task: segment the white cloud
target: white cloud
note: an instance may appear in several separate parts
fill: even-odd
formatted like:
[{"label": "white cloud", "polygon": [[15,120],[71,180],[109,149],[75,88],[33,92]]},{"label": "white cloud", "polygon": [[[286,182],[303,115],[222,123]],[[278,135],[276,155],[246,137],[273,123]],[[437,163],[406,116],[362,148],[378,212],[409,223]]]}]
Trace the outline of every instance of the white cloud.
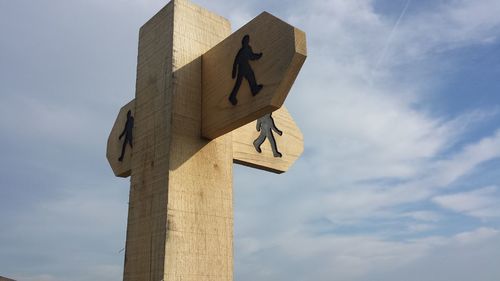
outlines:
[{"label": "white cloud", "polygon": [[[58,277],[53,274],[37,274],[29,275],[25,273],[19,274],[14,274],[9,278],[13,278],[18,281],[56,281],[79,280],[122,280],[123,268],[121,265],[109,265],[101,264],[84,268],[83,264],[76,270],[72,270],[71,277],[62,278]],[[64,271],[67,269],[62,269],[60,270]],[[29,269],[25,270],[29,272]]]},{"label": "white cloud", "polygon": [[[454,147],[468,131],[480,122],[496,116],[497,112],[478,110],[464,113],[453,118],[436,116],[418,106],[426,103],[426,90],[441,81],[416,75],[411,81],[400,82],[400,69],[393,66],[405,62],[410,75],[421,72],[432,72],[433,65],[418,63],[413,56],[404,56],[391,63],[384,65],[372,76],[377,56],[393,26],[385,17],[374,13],[372,1],[313,1],[303,6],[305,10],[289,17],[310,33],[309,61],[305,65],[302,78],[308,82],[299,82],[291,99],[292,112],[304,131],[306,151],[303,168],[308,169],[310,178],[314,178],[317,186],[328,190],[318,200],[333,217],[370,217],[384,210],[402,204],[426,200],[437,192],[436,188],[447,187],[459,179],[473,172],[478,165],[498,157],[500,153],[500,138],[499,133],[462,147]],[[456,1],[435,6],[425,13],[408,15],[401,23],[393,42],[396,48],[407,50],[420,43],[432,44],[432,48],[422,48],[419,56],[434,56],[433,50],[450,43],[449,37],[442,36],[431,42],[425,36],[430,36],[427,31],[421,32],[414,26],[421,24],[433,26],[443,32],[466,29],[473,24],[463,20],[451,26],[439,24],[471,5],[482,5],[476,2]],[[499,21],[495,16],[482,19],[486,24],[474,24],[475,29],[481,36],[490,37],[497,32],[494,28]],[[473,45],[478,39],[471,36],[466,42]],[[411,39],[405,36],[412,33]],[[452,147],[454,152],[448,153]]]},{"label": "white cloud", "polygon": [[[319,181],[323,189],[332,189],[325,194],[321,194],[316,198],[312,198],[308,206],[313,210],[315,215],[323,215],[337,223],[352,223],[359,220],[376,218],[395,218],[391,209],[409,203],[423,202],[443,192],[444,188],[448,188],[460,179],[475,172],[480,164],[500,156],[500,131],[493,136],[484,138],[477,142],[466,146],[446,160],[428,160],[422,163],[417,174],[413,177],[406,177],[404,181],[392,183],[388,181],[349,184],[345,185],[337,185],[328,180],[328,175],[323,175],[323,181]],[[439,197],[433,199],[446,207],[456,206],[452,204],[456,201],[467,198],[474,199],[484,204],[488,200],[489,205],[464,210],[470,215],[478,217],[497,216],[499,211],[491,206],[498,202],[498,192],[493,193],[490,189],[488,195],[492,197],[487,199],[483,189],[471,193]],[[416,215],[422,219],[429,214],[424,211],[417,211]],[[427,217],[428,221],[437,218]]]},{"label": "white cloud", "polygon": [[[334,184],[378,178],[397,178],[404,179],[418,176],[434,157],[454,144],[466,130],[482,119],[488,118],[488,112],[478,111],[452,117],[438,117],[418,108],[426,101],[427,89],[444,82],[420,73],[433,72],[434,65],[420,63],[410,56],[387,57],[391,62],[375,70],[376,62],[392,29],[392,23],[383,17],[374,13],[371,1],[312,1],[303,7],[306,11],[289,17],[309,32],[310,54],[298,83],[290,98],[292,111],[305,132],[306,151],[321,151],[322,161],[311,161],[314,170],[324,177],[331,175]],[[407,50],[419,42],[429,42],[425,37],[412,27],[422,21],[432,26],[440,24],[420,17],[402,21],[397,34],[415,34],[416,38],[405,38],[397,37],[393,40],[396,48]],[[401,68],[393,68],[395,62],[405,64],[406,78],[401,80]],[[445,37],[440,41],[433,41],[433,47],[449,43]],[[429,13],[440,14],[443,7],[439,7]],[[487,36],[495,33],[489,29],[481,32]],[[420,55],[433,56],[432,52],[428,50]],[[459,5],[445,7],[449,9],[460,9]]]},{"label": "white cloud", "polygon": [[38,202],[25,210],[21,210],[16,213],[15,222],[2,231],[0,242],[2,250],[0,259],[7,258],[2,263],[5,274],[19,281],[28,280],[58,281],[69,280],[81,281],[90,280],[120,280],[122,276],[123,262],[123,252],[119,251],[124,247],[127,209],[127,192],[121,192],[123,187],[114,184],[105,186],[99,185],[90,185],[68,186],[63,194],[59,193],[50,200]]},{"label": "white cloud", "polygon": [[444,208],[450,209],[450,210],[483,219],[494,218],[500,217],[500,198],[499,189],[495,186],[490,186],[467,192],[463,192],[445,195],[440,195],[433,198],[432,201]]},{"label": "white cloud", "polygon": [[438,186],[446,186],[471,171],[480,164],[499,157],[500,155],[500,130],[491,136],[483,138],[476,143],[473,143],[464,147],[462,151],[453,155],[450,159],[434,162],[432,167],[436,172],[432,179]]},{"label": "white cloud", "polygon": [[431,222],[437,222],[442,219],[442,216],[435,212],[429,211],[413,211],[415,212],[411,212],[403,213],[402,216],[411,218],[418,221]]},{"label": "white cloud", "polygon": [[495,41],[500,27],[500,21],[496,15],[500,12],[500,2],[493,0],[482,0],[478,1],[466,0],[454,0],[438,3],[433,10],[426,10],[418,14],[407,19],[407,24],[403,25],[404,30],[399,33],[401,36],[401,42],[411,42],[411,46],[397,46],[396,50],[408,55],[412,57],[426,56],[430,52],[440,52],[469,45],[489,43]]},{"label": "white cloud", "polygon": [[[361,236],[351,235],[347,236],[333,235],[312,236],[308,233],[303,231],[289,232],[283,235],[278,239],[261,246],[259,250],[248,253],[240,254],[241,272],[246,273],[236,277],[242,280],[307,280],[329,280],[333,277],[339,280],[403,280],[396,277],[405,272],[417,271],[412,280],[433,280],[433,271],[425,271],[429,261],[442,257],[449,262],[449,267],[462,267],[469,270],[478,270],[476,263],[464,264],[462,260],[454,258],[458,250],[463,259],[479,256],[483,259],[497,260],[500,256],[497,251],[493,250],[485,252],[485,248],[498,242],[500,238],[498,230],[489,228],[479,228],[469,232],[465,232],[450,236],[436,236],[405,241],[394,241],[386,240],[373,236]],[[270,263],[274,266],[265,266]],[[384,275],[386,279],[379,277]],[[238,244],[236,250],[240,249]]]},{"label": "white cloud", "polygon": [[[403,276],[395,279],[397,269],[419,270],[424,273],[411,280],[433,280],[431,274],[425,272],[426,261],[443,255],[453,261],[454,265],[490,273],[496,271],[493,266],[479,269],[476,264],[469,266],[461,260],[452,258],[459,250],[473,252],[482,259],[498,258],[498,254],[466,249],[460,245],[461,237],[479,237],[497,231],[486,228],[458,235],[425,237],[429,231],[441,232],[448,221],[445,213],[427,210],[429,200],[451,189],[463,178],[481,172],[479,166],[500,156],[500,132],[462,141],[477,124],[498,117],[498,111],[481,109],[454,116],[437,116],[424,108],[429,96],[445,81],[436,70],[458,67],[446,51],[496,41],[500,19],[487,11],[488,3],[494,11],[500,4],[487,1],[449,1],[430,6],[425,12],[411,14],[411,8],[395,32],[384,61],[375,69],[394,23],[373,11],[373,1],[309,1],[301,6],[301,11],[289,16],[290,20],[308,32],[309,57],[289,99],[289,108],[304,132],[306,148],[304,158],[300,160],[283,186],[288,186],[288,191],[268,191],[270,186],[277,185],[279,181],[265,182],[257,192],[267,191],[266,197],[276,198],[273,204],[260,203],[259,210],[252,208],[239,209],[245,222],[235,225],[243,228],[236,238],[246,242],[252,236],[251,251],[243,251],[237,271],[248,279],[257,272],[262,273],[260,280],[288,280],[283,263],[292,271],[294,279],[330,280],[332,276],[340,280],[406,280]],[[307,223],[320,218],[326,220],[327,227],[318,227],[323,236],[318,236],[318,228]],[[425,239],[403,242],[397,240],[416,235]],[[486,248],[494,242],[484,238],[481,245]],[[258,228],[264,225],[270,226],[266,234]],[[331,234],[340,232],[352,234],[348,237]],[[236,204],[250,199],[243,196]],[[284,251],[283,257],[271,252]],[[376,275],[392,277],[372,279]],[[462,277],[448,280],[469,280]],[[279,261],[287,256],[288,262]],[[290,194],[299,193],[295,199]],[[253,183],[251,189],[259,188]]]},{"label": "white cloud", "polygon": [[454,236],[454,240],[461,243],[478,243],[485,240],[489,239],[493,237],[497,237],[500,233],[500,231],[495,229],[483,227],[473,231],[467,232],[459,233]]},{"label": "white cloud", "polygon": [[[6,96],[0,97],[0,126],[20,138],[29,138],[47,141],[64,143],[66,145],[73,143],[81,146],[90,143],[96,145],[98,140],[102,142],[102,139],[95,136],[95,129],[103,127],[100,118],[102,115],[94,113],[91,108],[74,104],[70,107],[66,104],[56,101],[48,101],[38,98],[20,95],[21,96]],[[112,124],[108,125],[111,129]]]},{"label": "white cloud", "polygon": [[27,276],[15,277],[20,281],[60,281],[61,279],[56,278],[56,277],[49,274],[41,274],[32,276]]}]

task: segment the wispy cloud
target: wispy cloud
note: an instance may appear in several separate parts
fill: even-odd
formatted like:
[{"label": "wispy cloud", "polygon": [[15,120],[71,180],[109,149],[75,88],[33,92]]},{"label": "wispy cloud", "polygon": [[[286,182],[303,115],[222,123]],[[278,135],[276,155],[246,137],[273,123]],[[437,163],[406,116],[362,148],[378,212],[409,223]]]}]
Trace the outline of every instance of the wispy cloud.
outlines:
[{"label": "wispy cloud", "polygon": [[[240,273],[243,280],[251,280],[250,276],[263,280],[285,280],[289,278],[323,280],[328,280],[333,276],[341,280],[400,280],[400,276],[414,271],[415,276],[409,280],[434,280],[433,272],[440,271],[448,275],[456,275],[448,270],[455,267],[462,267],[466,270],[481,270],[477,263],[464,264],[463,261],[479,255],[485,259],[495,259],[499,257],[498,253],[493,249],[485,256],[484,249],[500,240],[497,230],[486,228],[480,228],[450,236],[434,236],[406,241],[389,241],[368,235],[362,236],[350,235],[346,236],[328,235],[311,237],[307,232],[293,232],[283,235],[280,239],[251,252],[242,254],[240,260],[242,269]],[[429,272],[424,269],[429,268],[428,261],[435,261],[436,257],[447,260],[448,265],[445,271],[439,269]],[[455,259],[456,251],[460,252],[461,259]],[[274,264],[270,268],[265,264]],[[238,243],[237,250],[241,248]]]},{"label": "wispy cloud", "polygon": [[491,186],[469,191],[437,196],[432,199],[434,202],[444,208],[450,209],[450,210],[483,219],[496,218],[500,217],[500,198],[499,189],[495,186]]},{"label": "wispy cloud", "polygon": [[[289,189],[269,191],[269,187],[278,184],[278,180],[262,184],[259,190],[266,190],[266,196],[279,199],[280,204],[261,202],[259,211],[244,205],[236,231],[241,242],[236,249],[245,249],[247,242],[253,246],[241,255],[241,266],[263,274],[262,280],[284,280],[286,275],[256,261],[261,257],[274,264],[281,259],[287,259],[286,265],[293,268],[294,276],[301,276],[301,269],[316,273],[314,280],[329,280],[330,275],[342,280],[375,280],[368,276],[383,275],[381,271],[392,272],[399,268],[418,268],[438,255],[436,248],[451,252],[459,248],[459,238],[470,232],[479,237],[483,232],[496,233],[496,227],[473,229],[457,234],[438,236],[433,234],[451,232],[442,226],[448,224],[448,214],[434,207],[434,198],[463,187],[459,182],[481,172],[482,165],[500,157],[500,132],[494,131],[471,137],[471,132],[480,123],[498,118],[497,112],[482,108],[454,115],[442,115],[426,110],[429,95],[446,82],[438,75],[443,67],[459,67],[451,55],[453,50],[480,45],[486,40],[491,44],[500,29],[498,18],[483,10],[488,6],[495,11],[500,5],[487,0],[478,2],[466,1],[441,2],[407,13],[400,24],[374,12],[372,1],[309,1],[300,12],[292,13],[288,18],[309,32],[310,56],[290,98],[289,107],[304,132],[306,144],[305,154],[283,184]],[[273,225],[266,233],[256,229],[262,225]],[[251,272],[240,268],[241,275],[250,278]],[[247,191],[236,203],[249,200]],[[433,280],[426,274],[421,274],[418,280]],[[355,255],[348,248],[361,250],[364,254]],[[384,63],[377,62],[385,49]],[[404,241],[412,237],[425,237],[420,240]],[[391,33],[390,48],[384,47]],[[287,252],[281,255],[271,253],[280,250]],[[393,274],[390,278],[380,280],[399,280]],[[300,267],[298,260],[309,264]],[[398,32],[392,32],[396,23]],[[269,216],[269,208],[275,213]]]}]

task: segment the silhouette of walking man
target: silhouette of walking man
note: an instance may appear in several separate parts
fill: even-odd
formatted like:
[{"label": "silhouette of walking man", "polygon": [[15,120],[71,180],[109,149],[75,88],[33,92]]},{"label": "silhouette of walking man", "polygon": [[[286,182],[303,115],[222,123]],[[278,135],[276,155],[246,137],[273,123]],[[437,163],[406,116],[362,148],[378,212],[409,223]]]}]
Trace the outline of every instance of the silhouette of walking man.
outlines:
[{"label": "silhouette of walking man", "polygon": [[125,136],[125,137],[121,152],[121,156],[118,159],[119,162],[123,161],[124,154],[125,152],[126,146],[128,143],[132,149],[133,146],[132,141],[133,137],[132,133],[134,125],[134,118],[131,114],[131,113],[130,109],[127,113],[127,118],[125,126],[122,133],[121,133],[119,137],[120,141],[123,136]]},{"label": "silhouette of walking man", "polygon": [[253,96],[257,95],[264,85],[257,84],[256,80],[255,75],[249,63],[250,60],[256,60],[261,59],[262,53],[254,53],[249,45],[249,35],[245,35],[242,40],[242,48],[238,51],[233,64],[232,75],[232,79],[237,78],[233,89],[230,95],[229,100],[231,104],[236,105],[237,101],[236,96],[242,83],[242,79],[246,78],[248,82]]},{"label": "silhouette of walking man", "polygon": [[253,144],[256,150],[260,153],[262,152],[260,147],[267,137],[270,142],[274,157],[282,157],[282,154],[278,151],[275,139],[272,131],[274,131],[280,136],[284,133],[277,128],[271,115],[271,113],[265,115],[257,120],[257,125],[256,127],[257,131],[260,131],[260,134],[258,138],[254,140]]}]

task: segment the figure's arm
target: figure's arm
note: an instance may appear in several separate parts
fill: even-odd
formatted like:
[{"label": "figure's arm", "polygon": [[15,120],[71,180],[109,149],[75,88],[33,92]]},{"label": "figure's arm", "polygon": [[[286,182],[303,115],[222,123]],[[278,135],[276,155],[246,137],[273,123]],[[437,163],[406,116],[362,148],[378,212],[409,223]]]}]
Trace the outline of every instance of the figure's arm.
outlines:
[{"label": "figure's arm", "polygon": [[119,136],[119,140],[121,140],[121,139],[125,133],[125,128],[123,131]]},{"label": "figure's arm", "polygon": [[126,132],[128,123],[130,122],[127,120],[123,130],[121,134],[119,136],[119,140],[121,140],[121,139],[124,135]]},{"label": "figure's arm", "polygon": [[134,122],[134,117],[131,117],[130,120],[130,125],[129,123],[130,129],[129,127],[130,131],[129,133],[130,135],[130,146],[133,147],[132,144],[133,140],[133,136]]},{"label": "figure's arm", "polygon": [[260,131],[261,127],[261,120],[259,119],[257,119],[257,123],[256,128],[257,131]]},{"label": "figure's arm", "polygon": [[237,67],[238,63],[237,62],[240,55],[240,53],[239,51],[235,58],[233,63],[232,74],[232,75],[233,80],[236,76]]},{"label": "figure's arm", "polygon": [[262,57],[262,53],[253,53],[253,49],[252,51],[251,47],[249,47],[250,51],[250,60],[257,60],[261,58]]},{"label": "figure's arm", "polygon": [[279,135],[281,136],[283,133],[282,131],[278,129],[274,126],[272,128],[273,132],[274,131]]},{"label": "figure's arm", "polygon": [[277,128],[274,122],[274,119],[270,119],[272,120],[272,125],[271,129],[277,133],[277,134],[281,136],[283,133],[282,131]]}]

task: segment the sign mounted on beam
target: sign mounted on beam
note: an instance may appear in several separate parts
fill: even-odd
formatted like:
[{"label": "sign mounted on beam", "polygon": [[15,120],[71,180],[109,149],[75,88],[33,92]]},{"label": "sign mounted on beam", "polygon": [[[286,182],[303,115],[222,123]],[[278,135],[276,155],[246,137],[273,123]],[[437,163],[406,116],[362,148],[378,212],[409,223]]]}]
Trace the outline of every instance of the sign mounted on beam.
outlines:
[{"label": "sign mounted on beam", "polygon": [[[280,174],[287,171],[301,155],[304,149],[303,140],[303,135],[285,106],[283,106],[271,114],[267,114],[257,120],[232,131],[233,162],[237,164],[272,172]],[[108,138],[106,155],[109,163],[114,173],[117,177],[126,177],[130,176],[131,170],[131,162],[133,147],[133,138],[127,141],[125,139],[127,131],[127,120],[131,118],[127,116],[129,110],[133,119],[135,104],[135,99],[121,108],[114,125]]]},{"label": "sign mounted on beam", "polygon": [[305,33],[264,11],[258,16],[230,36],[208,51],[202,57],[202,136],[209,139],[214,139],[276,110],[281,107],[307,55]]},{"label": "sign mounted on beam", "polygon": [[271,114],[267,114],[255,122],[250,123],[237,129],[232,132],[233,142],[233,162],[239,164],[251,167],[276,173],[282,173],[287,171],[300,156],[304,149],[302,133],[284,105],[282,107]]},{"label": "sign mounted on beam", "polygon": [[107,159],[116,177],[126,177],[130,176],[131,171],[133,140],[133,123],[133,119],[135,108],[135,99],[134,99],[121,108],[108,138],[106,154]]}]

